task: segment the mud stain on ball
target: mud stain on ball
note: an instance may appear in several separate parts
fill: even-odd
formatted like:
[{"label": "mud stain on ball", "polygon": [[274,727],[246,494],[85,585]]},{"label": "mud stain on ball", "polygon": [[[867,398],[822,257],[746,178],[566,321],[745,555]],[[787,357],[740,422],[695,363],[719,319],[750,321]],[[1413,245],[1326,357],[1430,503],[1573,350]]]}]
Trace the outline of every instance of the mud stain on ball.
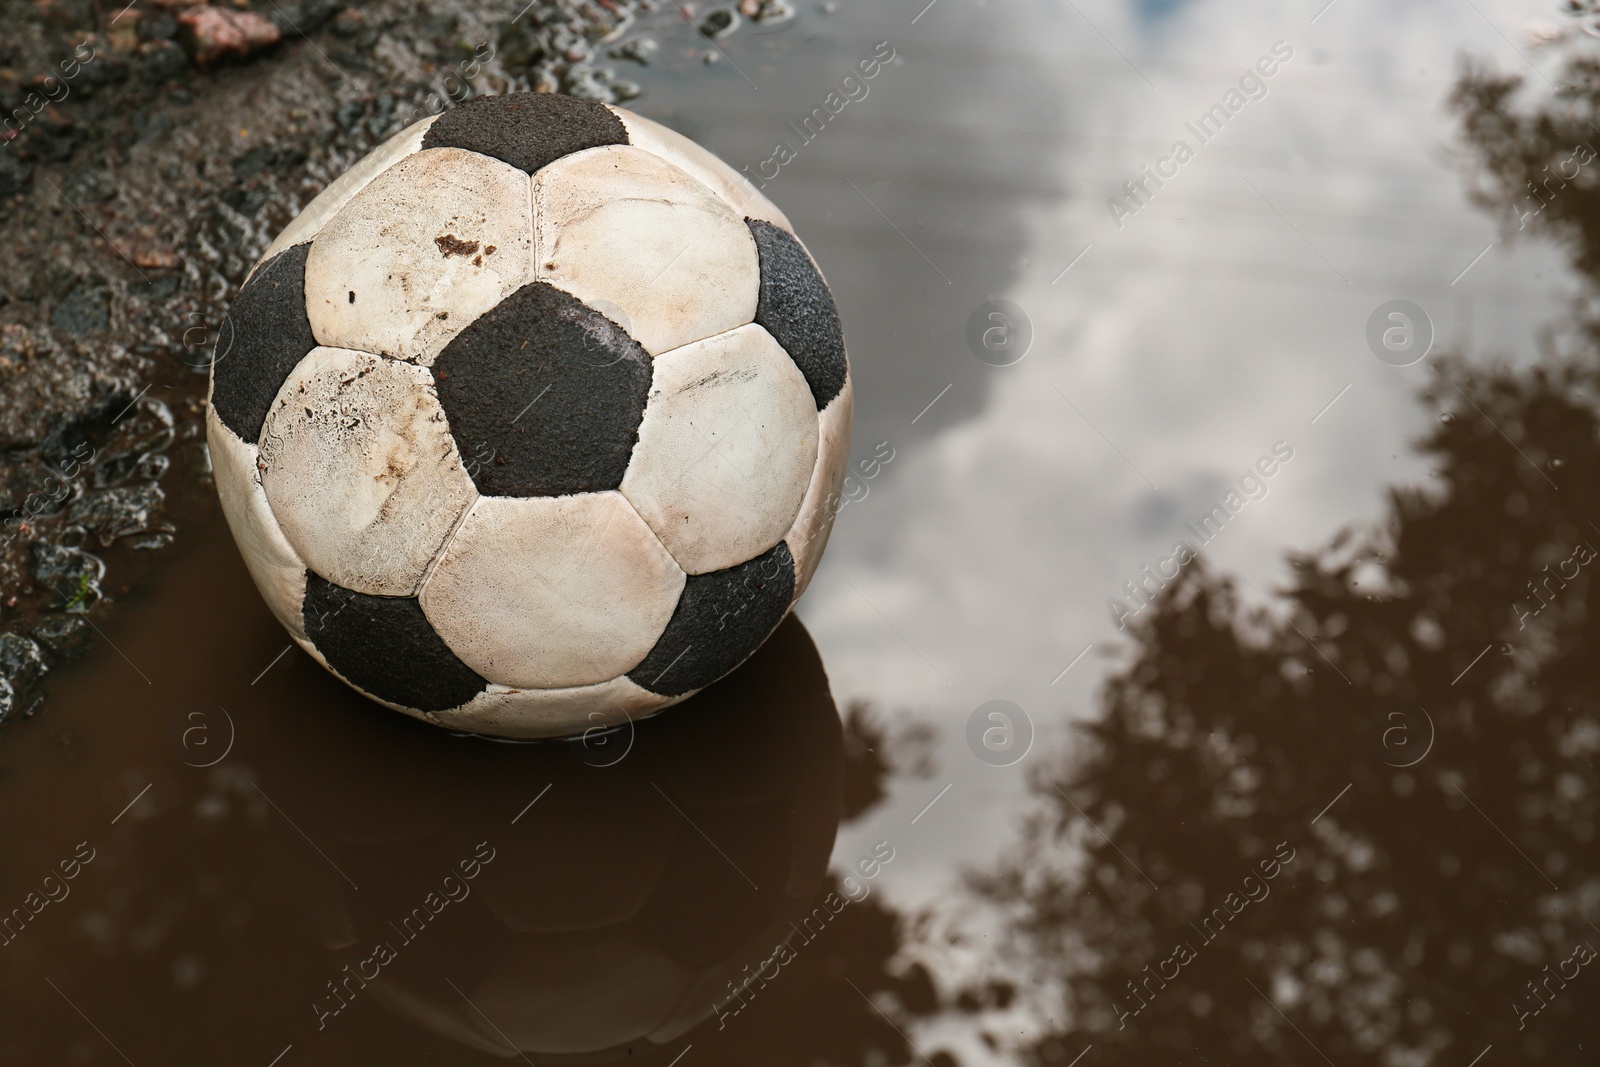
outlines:
[{"label": "mud stain on ball", "polygon": [[460,239],[453,234],[448,233],[435,238],[434,242],[445,259],[454,255],[469,256],[477,253],[480,246],[479,242]]},{"label": "mud stain on ball", "polygon": [[266,425],[271,442],[262,486],[288,540],[311,569],[337,583],[365,594],[398,596],[415,594],[438,550],[476,495],[450,435],[449,426],[426,369],[365,353],[319,347],[297,368]]}]

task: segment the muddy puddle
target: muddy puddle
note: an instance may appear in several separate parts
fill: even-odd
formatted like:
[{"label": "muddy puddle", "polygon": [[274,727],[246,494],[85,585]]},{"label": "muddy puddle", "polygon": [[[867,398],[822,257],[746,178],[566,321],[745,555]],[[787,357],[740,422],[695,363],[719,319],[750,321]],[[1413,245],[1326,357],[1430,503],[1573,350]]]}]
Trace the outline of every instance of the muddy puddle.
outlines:
[{"label": "muddy puddle", "polygon": [[[108,1050],[82,1041],[86,1016],[134,1062],[265,1062],[291,1044],[297,1062],[447,1062],[516,1049],[567,1056],[677,1054],[688,1031],[709,1016],[727,1027],[754,992],[731,993],[749,970],[773,973],[775,945],[793,946],[792,989],[849,969],[850,928],[874,910],[869,879],[828,873],[846,769],[840,717],[814,644],[798,620],[789,621],[746,670],[697,700],[696,711],[569,743],[506,744],[393,722],[281,641],[219,521],[200,522],[189,548],[131,597],[101,637],[106,650],[53,687],[53,711],[12,731],[3,788],[34,816],[3,831],[7,889],[19,909],[4,932],[6,994],[29,1006],[27,1026],[8,1035],[3,1054],[14,1062],[94,1062]],[[219,596],[236,607],[220,617],[209,608]]]}]

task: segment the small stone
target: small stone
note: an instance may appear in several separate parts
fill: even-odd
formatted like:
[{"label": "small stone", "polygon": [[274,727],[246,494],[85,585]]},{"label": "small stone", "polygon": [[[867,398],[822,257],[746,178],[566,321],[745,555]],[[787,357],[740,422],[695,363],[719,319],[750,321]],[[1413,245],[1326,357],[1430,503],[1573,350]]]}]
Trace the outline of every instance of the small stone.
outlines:
[{"label": "small stone", "polygon": [[117,196],[117,186],[105,173],[97,170],[87,169],[76,172],[65,182],[63,191],[67,199],[78,205],[108,202]]},{"label": "small stone", "polygon": [[165,475],[170,466],[170,458],[163,454],[158,452],[144,454],[139,461],[136,474],[140,479],[153,482],[158,480]]},{"label": "small stone", "polygon": [[[142,416],[147,416],[158,426],[169,429],[175,426],[176,421],[169,405],[164,401],[156,397],[147,395],[139,401],[139,409]],[[141,430],[147,426],[141,420]]]},{"label": "small stone", "polygon": [[100,456],[94,466],[93,473],[93,484],[95,488],[102,488],[119,484],[133,477],[144,454],[142,450],[136,447],[128,450]]},{"label": "small stone", "polygon": [[73,337],[83,337],[104,333],[109,325],[109,298],[107,290],[91,283],[85,283],[77,286],[57,305],[52,315],[51,324],[56,329]]},{"label": "small stone", "polygon": [[0,470],[0,515],[5,515],[5,529],[8,536],[14,536],[18,520],[24,523],[40,516],[55,515],[73,494],[73,473],[53,468],[40,459],[16,461],[9,469]]},{"label": "small stone", "polygon": [[250,11],[230,11],[216,6],[206,5],[184,10],[177,15],[180,39],[198,67],[205,69],[227,60],[242,60],[276,44],[282,38],[281,30],[270,21]]},{"label": "small stone", "polygon": [[169,40],[177,35],[178,29],[177,21],[169,14],[163,11],[153,11],[141,17],[138,22],[137,27],[140,40],[148,42],[162,40]]},{"label": "small stone", "polygon": [[68,509],[67,521],[77,523],[96,533],[101,544],[107,546],[122,537],[138,533],[150,532],[156,521],[155,515],[163,509],[165,497],[158,485],[136,485],[92,490],[86,493]]},{"label": "small stone", "polygon": [[38,541],[30,543],[32,558],[31,573],[34,579],[56,595],[55,608],[65,610],[79,608],[100,596],[99,584],[105,573],[105,564],[101,559],[80,549]]},{"label": "small stone", "polygon": [[289,145],[266,144],[256,146],[232,161],[232,168],[237,178],[247,179],[264,172],[273,172],[286,175],[298,168],[307,158],[307,151],[301,147]]},{"label": "small stone", "polygon": [[[173,128],[173,117],[165,112],[141,113],[134,116],[134,124],[139,142],[147,142],[163,136]],[[180,72],[187,69],[188,63],[187,55],[176,45],[166,41],[163,50],[168,55],[175,54],[178,61],[176,70]],[[178,174],[174,168],[169,168],[166,176],[171,180],[177,180]],[[170,73],[165,75],[168,80],[177,75]],[[157,45],[151,45],[152,50]]]},{"label": "small stone", "polygon": [[48,25],[61,29],[78,29],[92,26],[94,21],[94,12],[87,0],[47,0],[36,5]]},{"label": "small stone", "polygon": [[732,8],[719,8],[711,11],[702,19],[697,28],[701,34],[709,39],[720,39],[732,35],[737,29],[741,21],[738,13]]},{"label": "small stone", "polygon": [[649,37],[638,37],[623,43],[611,49],[609,53],[613,58],[635,62],[642,66],[648,66],[659,46],[655,40]]},{"label": "small stone", "polygon": [[194,442],[183,446],[182,455],[189,470],[202,478],[209,478],[214,473],[208,446],[205,442]]},{"label": "small stone", "polygon": [[31,361],[36,351],[34,340],[26,327],[16,324],[7,324],[0,327],[0,366],[16,365]]},{"label": "small stone", "polygon": [[[18,158],[15,152],[0,150],[0,198],[7,198],[27,191],[31,184],[32,166]],[[0,131],[0,137],[7,141],[12,140],[15,135],[10,135],[10,131]]]},{"label": "small stone", "polygon": [[60,264],[50,263],[43,267],[26,280],[23,290],[23,295],[36,299],[44,299],[60,301],[80,283],[79,277],[70,269]]},{"label": "small stone", "polygon": [[49,671],[43,652],[38,643],[26,636],[12,632],[0,633],[0,674],[9,679],[17,689],[25,690],[36,684]]},{"label": "small stone", "polygon": [[131,259],[138,268],[153,270],[176,270],[182,266],[182,260],[175,251],[154,237],[141,236],[129,242]]},{"label": "small stone", "polygon": [[40,644],[62,659],[73,658],[85,651],[92,640],[93,628],[87,620],[77,615],[52,614],[43,616],[29,632]]},{"label": "small stone", "polygon": [[284,34],[308,35],[344,8],[344,0],[282,0],[282,3],[274,3],[269,17],[274,25]]},{"label": "small stone", "polygon": [[12,717],[17,705],[16,694],[12,684],[4,678],[0,676],[0,722],[4,722]]},{"label": "small stone", "polygon": [[[179,44],[172,40],[163,39],[144,43],[140,47],[139,52],[144,71],[152,81],[164,82],[176,79],[188,69],[189,63],[188,55]],[[172,118],[163,112],[140,126],[147,128],[153,125],[170,128]]]},{"label": "small stone", "polygon": [[365,27],[365,21],[361,11],[350,8],[345,8],[333,19],[332,32],[341,37],[353,37]]}]

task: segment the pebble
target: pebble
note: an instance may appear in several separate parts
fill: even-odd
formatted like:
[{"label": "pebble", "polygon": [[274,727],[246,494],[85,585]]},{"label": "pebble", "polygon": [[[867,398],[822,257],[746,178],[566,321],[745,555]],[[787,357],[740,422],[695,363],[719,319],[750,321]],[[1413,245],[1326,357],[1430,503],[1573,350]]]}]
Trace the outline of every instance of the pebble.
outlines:
[{"label": "pebble", "polygon": [[[140,55],[145,74],[153,81],[162,82],[174,80],[184,73],[189,65],[189,56],[177,42],[170,40],[150,41],[140,47]],[[153,117],[157,126],[163,130],[171,128],[171,118],[163,112]]]},{"label": "pebble", "polygon": [[0,674],[7,678],[18,690],[26,690],[36,684],[49,671],[43,652],[38,643],[26,636],[11,632],[0,633]]},{"label": "pebble", "polygon": [[31,630],[31,635],[43,646],[58,657],[65,659],[74,658],[87,649],[92,639],[93,629],[89,622],[80,616],[63,614],[48,614],[41,617]]},{"label": "pebble", "polygon": [[345,7],[345,0],[274,0],[269,16],[273,25],[285,35],[309,34],[338,13]]},{"label": "pebble", "polygon": [[133,534],[149,532],[156,523],[156,516],[164,506],[165,496],[159,486],[150,484],[90,490],[68,508],[67,519],[96,534],[102,546],[108,546],[120,538]]},{"label": "pebble", "polygon": [[702,35],[710,39],[726,38],[736,32],[741,20],[738,13],[733,8],[718,8],[711,11],[702,19],[697,28]]},{"label": "pebble", "polygon": [[76,172],[67,179],[63,191],[66,197],[78,206],[108,202],[116,197],[117,191],[116,185],[104,172],[97,169],[84,169]]},{"label": "pebble", "polygon": [[631,61],[643,66],[649,66],[652,58],[660,46],[653,38],[642,36],[616,46],[609,51],[609,55],[613,58]]},{"label": "pebble", "polygon": [[140,40],[146,42],[169,40],[176,36],[178,29],[177,20],[170,14],[159,9],[141,16],[137,24],[137,32]]},{"label": "pebble", "polygon": [[73,547],[36,541],[29,544],[32,557],[31,574],[34,579],[55,593],[58,601],[54,606],[59,609],[71,609],[85,605],[99,598],[101,592],[99,584],[105,573],[105,562],[98,557]]},{"label": "pebble", "polygon": [[[792,19],[795,15],[795,9],[785,0],[761,0],[759,7],[752,17],[753,21],[761,26],[778,23]],[[825,3],[822,10],[826,14],[831,14],[836,9],[836,5]]]},{"label": "pebble", "polygon": [[180,39],[198,67],[207,69],[227,60],[242,60],[276,44],[282,38],[282,32],[274,23],[250,11],[232,11],[219,7],[205,5],[180,11],[176,17]]},{"label": "pebble", "polygon": [[108,328],[110,319],[109,296],[107,289],[85,282],[73,289],[56,307],[53,313],[51,323],[54,328],[70,336],[85,337],[104,333]]},{"label": "pebble", "polygon": [[31,187],[32,166],[21,160],[13,153],[0,151],[0,199],[7,198],[26,192]]},{"label": "pebble", "polygon": [[131,542],[130,549],[138,551],[144,551],[164,549],[174,542],[174,534],[166,532],[160,532]]}]

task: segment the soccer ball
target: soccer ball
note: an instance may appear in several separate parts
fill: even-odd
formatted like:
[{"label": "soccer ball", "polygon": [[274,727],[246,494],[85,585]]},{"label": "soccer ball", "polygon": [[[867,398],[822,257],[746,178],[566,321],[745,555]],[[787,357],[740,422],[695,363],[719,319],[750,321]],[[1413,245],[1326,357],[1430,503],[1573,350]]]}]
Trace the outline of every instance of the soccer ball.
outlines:
[{"label": "soccer ball", "polygon": [[781,213],[730,167],[682,136],[622,109],[548,93],[479,98],[400,132],[328,186],[273,242],[236,297],[213,360],[208,435],[222,508],[259,590],[297,644],[347,683],[386,706],[459,730],[514,737],[560,736],[619,723],[673,704],[735,668],[769,636],[810,581],[830,531],[848,455],[853,392],[837,312],[821,274]]}]

